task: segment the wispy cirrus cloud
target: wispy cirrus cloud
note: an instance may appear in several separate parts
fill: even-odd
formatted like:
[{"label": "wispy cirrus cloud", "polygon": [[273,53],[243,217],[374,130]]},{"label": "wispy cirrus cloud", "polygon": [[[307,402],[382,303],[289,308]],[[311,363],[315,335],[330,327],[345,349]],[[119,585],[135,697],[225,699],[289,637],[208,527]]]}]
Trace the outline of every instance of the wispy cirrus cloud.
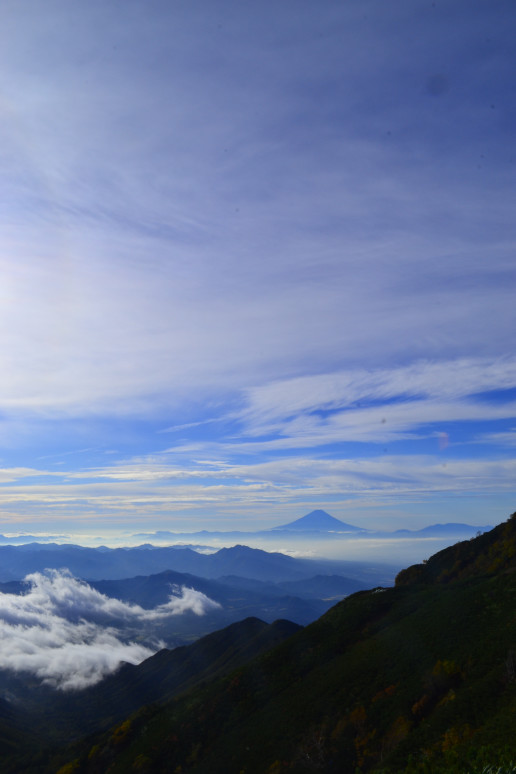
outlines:
[{"label": "wispy cirrus cloud", "polygon": [[[509,358],[466,358],[444,362],[424,361],[400,368],[354,369],[275,382],[246,392],[244,405],[216,419],[217,431],[209,441],[203,432],[197,442],[181,442],[158,453],[112,461],[104,459],[101,465],[55,471],[32,469],[3,469],[0,474],[4,484],[0,494],[6,520],[24,512],[40,513],[50,508],[64,520],[71,513],[87,522],[102,513],[106,518],[136,520],[143,509],[149,518],[161,519],[170,511],[196,512],[239,507],[244,514],[251,505],[264,506],[296,500],[300,493],[312,499],[362,497],[367,491],[372,499],[384,494],[425,493],[430,498],[438,492],[508,492],[513,485],[513,461],[509,458],[493,460],[487,452],[469,459],[468,444],[479,444],[478,428],[511,422],[516,415],[512,390],[516,387],[516,360]],[[486,433],[485,442],[511,445],[511,433]],[[427,445],[415,453],[418,442]],[[377,449],[363,454],[360,448]]]},{"label": "wispy cirrus cloud", "polygon": [[[0,343],[4,364],[0,403],[6,413],[62,416],[147,413],[173,405],[177,424],[196,426],[197,416],[179,422],[177,408],[210,398],[238,400],[240,391],[305,374],[338,372],[346,362],[358,368],[431,358],[450,359],[511,351],[514,228],[503,148],[508,126],[487,103],[485,60],[477,55],[476,32],[494,23],[484,8],[456,3],[464,38],[462,46],[449,36],[449,15],[376,7],[366,24],[357,3],[315,14],[295,7],[297,23],[292,27],[293,6],[232,10],[224,22],[206,5],[201,16],[186,8],[136,10],[123,24],[110,6],[75,9],[54,0],[43,14],[36,2],[25,1],[31,13],[5,9],[1,55],[2,139],[6,151],[5,197],[9,210],[2,245],[3,302],[0,317]],[[434,74],[436,42],[459,73],[445,77],[450,88],[436,101],[426,87]],[[504,84],[506,62],[497,46],[486,51],[491,89]],[[463,88],[463,71],[480,92]],[[486,156],[481,172],[472,163]],[[408,41],[418,39],[417,57]]]},{"label": "wispy cirrus cloud", "polygon": [[503,432],[487,433],[480,435],[476,438],[476,442],[481,443],[512,447],[512,446],[516,446],[516,428],[512,428]]},{"label": "wispy cirrus cloud", "polygon": [[[230,443],[223,446],[227,451],[246,453],[301,448],[311,448],[339,443],[352,443],[361,442],[379,444],[415,440],[436,435],[440,428],[452,423],[478,423],[515,418],[516,414],[516,402],[494,405],[472,401],[407,400],[394,403],[387,403],[373,407],[333,412],[330,416],[304,415],[271,424],[254,424],[248,435],[255,436],[254,440]],[[261,436],[276,436],[272,439],[262,440]]]},{"label": "wispy cirrus cloud", "polygon": [[516,359],[508,356],[499,358],[461,358],[450,360],[420,360],[407,366],[388,368],[351,369],[272,382],[262,387],[252,388],[246,392],[247,404],[240,414],[243,420],[251,423],[255,420],[264,421],[278,417],[282,418],[315,411],[334,410],[341,408],[358,408],[363,404],[386,402],[394,398],[408,400],[412,399],[451,400],[480,394],[486,391],[508,390],[516,387]]},{"label": "wispy cirrus cloud", "polygon": [[0,485],[4,484],[8,484],[19,481],[36,478],[60,475],[53,471],[49,471],[31,467],[32,468],[24,467],[13,467],[11,468],[0,468]]},{"label": "wispy cirrus cloud", "polygon": [[[507,2],[495,10],[476,0],[456,0],[450,8],[415,0],[413,4],[370,2],[366,14],[361,0],[315,8],[298,2],[212,5],[134,4],[123,19],[114,4],[22,1],[2,8],[0,31],[0,138],[4,211],[0,239],[0,392],[1,512],[4,522],[46,514],[62,519],[148,514],[241,506],[242,519],[251,503],[284,502],[294,491],[273,479],[255,480],[254,461],[263,463],[262,474],[288,455],[295,480],[296,462],[310,460],[315,472],[325,456],[346,459],[374,454],[424,455],[439,432],[451,437],[446,453],[490,459],[508,454],[514,417],[515,359],[513,159],[513,11]],[[120,450],[106,462],[106,449]]]},{"label": "wispy cirrus cloud", "polygon": [[[222,516],[222,509],[238,509],[247,515],[249,507],[268,507],[293,501],[300,497],[338,501],[366,496],[372,500],[386,494],[397,495],[416,493],[430,498],[438,492],[461,493],[465,491],[479,493],[511,492],[514,484],[515,458],[491,459],[450,458],[441,454],[388,454],[366,457],[338,455],[320,457],[298,451],[294,456],[273,456],[265,461],[253,462],[247,460],[196,470],[193,476],[185,469],[180,477],[152,477],[152,460],[133,464],[131,477],[117,478],[117,470],[99,472],[100,481],[64,485],[60,483],[19,490],[14,488],[3,493],[3,513],[32,511],[43,516],[52,507],[56,521],[60,512],[66,521],[73,512],[75,524],[82,521],[95,523],[100,512],[106,522],[127,524],[141,521],[143,510],[149,519],[156,519],[163,524],[176,512],[212,513],[212,519]],[[274,513],[270,512],[266,518],[274,524]],[[186,520],[179,529],[185,531]]]}]

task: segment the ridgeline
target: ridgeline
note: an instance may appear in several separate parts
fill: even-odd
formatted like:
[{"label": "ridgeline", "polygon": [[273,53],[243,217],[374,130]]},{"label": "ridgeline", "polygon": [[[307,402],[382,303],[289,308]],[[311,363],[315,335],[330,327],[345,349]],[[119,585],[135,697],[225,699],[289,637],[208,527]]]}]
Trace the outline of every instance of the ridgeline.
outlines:
[{"label": "ridgeline", "polygon": [[241,659],[232,670],[226,656],[224,672],[204,668],[203,682],[164,701],[160,696],[103,733],[71,746],[39,753],[37,760],[21,755],[8,771],[69,774],[124,774],[128,772],[210,774],[278,774],[282,772],[306,772],[396,774],[479,774],[490,766],[509,773],[516,757],[516,514],[488,533],[441,551],[426,562],[400,572],[395,587],[357,592],[331,608],[324,616],[243,664]]}]

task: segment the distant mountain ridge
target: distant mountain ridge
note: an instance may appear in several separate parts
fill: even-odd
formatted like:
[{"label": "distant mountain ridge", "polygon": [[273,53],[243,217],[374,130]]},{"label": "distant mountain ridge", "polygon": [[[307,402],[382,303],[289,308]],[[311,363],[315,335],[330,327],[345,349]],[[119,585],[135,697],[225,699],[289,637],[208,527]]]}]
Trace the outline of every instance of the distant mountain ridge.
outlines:
[{"label": "distant mountain ridge", "polygon": [[293,537],[301,537],[305,535],[315,538],[319,536],[339,538],[354,537],[360,538],[407,537],[437,537],[461,539],[474,536],[479,532],[484,532],[492,529],[492,525],[475,526],[463,523],[436,523],[416,530],[400,529],[394,531],[372,530],[347,523],[331,515],[322,509],[316,509],[296,520],[264,530],[250,531],[209,531],[205,530],[189,533],[162,530],[151,533],[136,533],[133,538],[149,540],[162,540],[183,538],[218,537],[245,542],[246,537],[272,538],[283,535]]},{"label": "distant mountain ridge", "polygon": [[[346,522],[331,515],[323,509],[316,509],[293,521],[262,530],[249,531],[237,530],[226,531],[216,530],[203,530],[192,532],[175,532],[163,529],[145,533],[134,533],[131,538],[147,542],[158,541],[182,541],[181,548],[199,548],[199,540],[210,538],[220,538],[242,544],[252,537],[270,541],[283,536],[294,538],[301,538],[305,535],[312,538],[327,537],[337,539],[356,538],[411,537],[415,538],[422,537],[462,538],[475,536],[479,532],[483,532],[492,529],[492,525],[475,526],[463,523],[436,523],[415,530],[403,528],[392,531],[360,527]],[[53,540],[60,541],[54,545],[60,545],[65,540],[65,536],[48,536],[22,535],[15,537],[7,537],[0,534],[0,546],[14,546],[29,545],[29,547],[51,545]],[[185,539],[193,541],[192,546],[184,543]],[[104,547],[98,546],[98,550]]]},{"label": "distant mountain ridge", "polygon": [[[275,583],[308,579],[317,574],[341,574],[371,583],[386,582],[370,574],[367,564],[348,561],[332,561],[294,557],[277,552],[270,552],[242,545],[223,548],[211,554],[200,553],[188,548],[174,546],[121,548],[93,548],[62,544],[30,544],[19,546],[0,546],[0,582],[22,580],[28,573],[43,572],[48,568],[67,568],[72,574],[85,580],[116,580],[122,578],[131,578],[137,575],[147,576],[170,570],[211,579],[229,575]],[[393,567],[376,565],[384,577],[392,575]]]}]

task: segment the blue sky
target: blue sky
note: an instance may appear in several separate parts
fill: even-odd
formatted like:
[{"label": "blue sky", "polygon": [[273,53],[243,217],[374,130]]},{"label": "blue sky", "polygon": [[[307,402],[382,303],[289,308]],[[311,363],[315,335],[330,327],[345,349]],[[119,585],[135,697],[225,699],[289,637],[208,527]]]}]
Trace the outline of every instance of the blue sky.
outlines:
[{"label": "blue sky", "polygon": [[394,0],[207,2],[16,0],[0,8],[0,178],[2,209],[0,236],[0,532],[97,534],[162,529],[251,529],[273,526],[320,507],[349,522],[378,529],[415,528],[439,521],[498,523],[516,509],[515,192],[515,3],[498,0]]}]

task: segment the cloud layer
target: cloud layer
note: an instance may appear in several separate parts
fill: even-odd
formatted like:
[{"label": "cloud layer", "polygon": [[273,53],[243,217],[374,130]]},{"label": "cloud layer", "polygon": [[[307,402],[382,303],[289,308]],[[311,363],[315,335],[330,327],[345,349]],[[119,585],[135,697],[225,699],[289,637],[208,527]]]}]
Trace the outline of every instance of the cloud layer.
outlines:
[{"label": "cloud layer", "polygon": [[122,662],[137,664],[152,655],[159,647],[159,643],[142,644],[124,639],[124,627],[142,626],[144,634],[146,623],[191,611],[197,615],[201,615],[220,606],[201,592],[183,587],[178,595],[171,595],[167,603],[149,610],[108,597],[64,571],[50,570],[46,574],[36,573],[27,576],[25,580],[29,585],[28,591],[21,595],[0,593],[0,668],[17,672],[30,672],[45,684],[62,690],[81,689],[94,684],[119,667]]},{"label": "cloud layer", "polygon": [[[297,516],[294,489],[266,474],[293,460],[285,481],[296,482],[300,464],[318,471],[330,457],[357,460],[384,454],[399,460],[399,476],[420,453],[422,469],[439,434],[448,434],[447,456],[487,465],[513,454],[515,415],[515,288],[513,3],[462,0],[446,3],[358,0],[316,6],[303,0],[252,3],[132,3],[123,15],[116,3],[19,0],[0,11],[0,193],[4,207],[0,237],[0,388],[0,517],[31,531],[60,531],[81,519],[120,528],[139,518],[138,530],[164,526],[178,513],[184,523],[195,508],[206,521],[233,511],[244,521],[249,509],[291,503],[290,517]],[[331,494],[346,518],[347,491],[334,476]],[[315,474],[307,481],[314,496],[324,488]],[[382,486],[382,479],[372,475],[371,492]]]},{"label": "cloud layer", "polygon": [[[477,2],[456,1],[452,15],[463,37],[450,36],[450,15],[419,0],[409,10],[372,1],[365,17],[359,0],[315,11],[293,2],[215,11],[203,2],[201,14],[186,6],[155,4],[122,20],[112,5],[73,6],[54,0],[42,10],[33,0],[25,0],[3,13],[0,76],[6,214],[0,247],[4,299],[0,311],[0,348],[4,362],[0,406],[7,411],[82,415],[93,412],[125,413],[235,393],[270,381],[373,363],[506,353],[511,348],[514,227],[505,149],[511,137],[505,50],[509,26]],[[437,96],[426,87],[437,78],[448,87]],[[477,39],[494,41],[479,56]],[[436,74],[435,50],[444,73]]]}]

